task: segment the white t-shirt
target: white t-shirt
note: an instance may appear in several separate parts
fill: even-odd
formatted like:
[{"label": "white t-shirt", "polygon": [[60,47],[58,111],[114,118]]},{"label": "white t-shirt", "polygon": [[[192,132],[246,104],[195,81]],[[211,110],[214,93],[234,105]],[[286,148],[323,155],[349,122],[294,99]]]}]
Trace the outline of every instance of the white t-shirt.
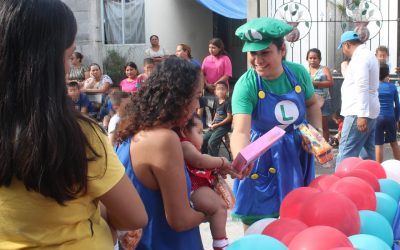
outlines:
[{"label": "white t-shirt", "polygon": [[145,50],[145,55],[150,58],[157,57],[163,57],[169,55],[168,51],[162,47],[160,46],[158,51],[155,51],[151,49],[153,48],[149,48]]},{"label": "white t-shirt", "polygon": [[111,85],[113,84],[112,79],[107,75],[102,75],[100,81],[96,82],[92,77],[84,81],[84,88],[89,89],[100,89],[107,83]]},{"label": "white t-shirt", "polygon": [[117,114],[115,114],[110,120],[108,127],[108,134],[114,133],[116,129],[117,125],[120,120],[120,116]]}]

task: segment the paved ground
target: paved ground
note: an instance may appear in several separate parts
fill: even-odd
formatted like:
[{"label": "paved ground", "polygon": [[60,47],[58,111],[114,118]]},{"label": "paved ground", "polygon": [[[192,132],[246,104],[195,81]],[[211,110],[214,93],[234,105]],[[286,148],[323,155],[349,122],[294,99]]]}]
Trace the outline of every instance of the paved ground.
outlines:
[{"label": "paved ground", "polygon": [[[242,237],[244,232],[241,222],[235,221],[234,222],[229,215],[227,223],[227,235],[230,242],[232,242],[241,237]],[[203,223],[200,227],[201,234],[203,242],[204,248],[206,250],[212,250],[212,239],[208,223]],[[317,164],[316,165],[316,175],[328,174],[332,174],[334,172],[334,168],[324,168]],[[384,160],[391,159],[393,158],[391,150],[389,144],[386,143],[384,153]],[[227,152],[226,152],[225,148],[221,148],[220,154],[227,156]],[[337,155],[337,150],[334,148],[334,154]],[[228,183],[231,184],[232,180],[228,179]]]}]

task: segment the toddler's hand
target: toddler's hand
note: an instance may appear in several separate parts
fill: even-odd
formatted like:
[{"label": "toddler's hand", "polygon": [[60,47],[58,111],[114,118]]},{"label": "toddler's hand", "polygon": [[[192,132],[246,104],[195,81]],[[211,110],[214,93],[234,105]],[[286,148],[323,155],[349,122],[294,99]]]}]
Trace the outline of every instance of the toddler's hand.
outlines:
[{"label": "toddler's hand", "polygon": [[[242,179],[243,177],[243,171],[240,173],[236,172],[238,171],[234,169],[231,162],[226,159],[225,157],[221,157],[222,160],[223,158],[224,164],[218,169],[218,173],[225,177],[225,176],[229,174],[232,177],[230,178],[235,178]],[[246,174],[245,176],[249,175],[245,173]],[[250,172],[252,168],[253,167],[251,167]]]}]

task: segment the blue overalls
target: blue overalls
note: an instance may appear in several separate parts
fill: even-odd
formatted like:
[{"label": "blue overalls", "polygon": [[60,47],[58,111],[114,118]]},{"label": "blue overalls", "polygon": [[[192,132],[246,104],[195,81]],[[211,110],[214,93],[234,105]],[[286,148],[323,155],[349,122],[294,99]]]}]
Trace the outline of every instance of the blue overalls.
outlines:
[{"label": "blue overalls", "polygon": [[252,115],[251,132],[251,143],[257,139],[277,125],[287,125],[286,129],[286,134],[265,153],[255,161],[255,165],[250,175],[242,180],[234,180],[233,191],[236,197],[236,204],[232,215],[241,219],[246,224],[250,224],[257,220],[268,217],[278,217],[281,202],[287,193],[298,187],[307,185],[314,179],[315,173],[313,156],[305,151],[302,146],[302,138],[300,133],[296,126],[305,121],[305,101],[304,92],[292,72],[283,64],[284,71],[292,86],[292,90],[285,94],[281,95],[274,94],[266,91],[262,83],[261,77],[257,75],[258,93],[258,101]]},{"label": "blue overalls", "polygon": [[[131,138],[129,138],[116,148],[117,155],[124,166],[126,170],[126,173],[136,188],[144,204],[148,217],[148,224],[143,229],[143,235],[136,249],[139,250],[184,250],[188,249],[199,250],[203,250],[199,227],[195,227],[186,231],[181,232],[177,232],[172,229],[167,222],[160,190],[152,190],[144,186],[137,178],[131,165],[130,148]],[[190,195],[191,189],[191,183],[186,166],[183,166],[185,172],[188,196]]]}]

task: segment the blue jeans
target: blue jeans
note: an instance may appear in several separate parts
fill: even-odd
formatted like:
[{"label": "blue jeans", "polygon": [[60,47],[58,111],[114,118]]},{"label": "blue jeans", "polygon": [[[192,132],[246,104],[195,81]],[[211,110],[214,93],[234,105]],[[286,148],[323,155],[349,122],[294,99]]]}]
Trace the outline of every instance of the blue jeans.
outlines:
[{"label": "blue jeans", "polygon": [[362,158],[368,159],[375,160],[375,135],[376,119],[367,118],[367,123],[368,131],[364,133],[360,132],[357,127],[357,116],[346,116],[344,119],[342,132],[341,137],[339,144],[339,152],[336,159],[336,166],[338,166],[343,159],[350,157],[359,157],[361,152]]}]

